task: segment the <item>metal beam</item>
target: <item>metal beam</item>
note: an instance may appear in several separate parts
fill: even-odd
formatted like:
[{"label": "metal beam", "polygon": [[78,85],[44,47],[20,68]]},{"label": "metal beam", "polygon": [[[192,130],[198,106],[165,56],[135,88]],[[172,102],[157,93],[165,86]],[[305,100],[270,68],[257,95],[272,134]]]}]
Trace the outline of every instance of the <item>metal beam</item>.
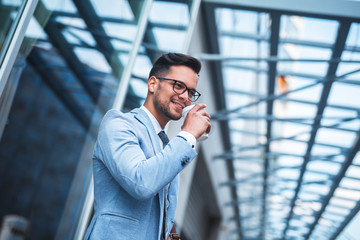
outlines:
[{"label": "metal beam", "polygon": [[16,18],[15,21],[12,19],[11,14],[14,12],[18,12],[17,17],[18,20],[20,15],[19,12],[21,13],[21,6],[9,6],[3,5],[1,1],[0,3],[0,65],[1,67],[2,60],[8,46],[12,37],[12,33],[15,29],[16,25]]},{"label": "metal beam", "polygon": [[153,1],[151,0],[145,0],[142,5],[140,14],[137,20],[137,24],[138,23],[136,36],[133,42],[129,57],[128,63],[121,78],[116,95],[116,99],[114,101],[113,108],[122,109],[124,105],[127,91],[129,87],[129,84],[132,72],[135,62],[136,58],[139,53],[139,49],[141,45],[143,39],[145,35],[147,25]]},{"label": "metal beam", "polygon": [[[299,39],[289,38],[282,38],[284,39],[279,39],[279,43],[282,44],[291,44],[305,46],[319,48],[331,49],[334,45],[330,43],[318,42],[312,41]],[[247,39],[259,41],[268,41],[267,37],[256,34],[255,34],[240,32],[227,31],[229,30],[225,31],[222,31],[218,34],[222,36],[227,36],[237,38]],[[344,50],[355,52],[360,52],[360,47],[359,47],[355,45],[353,46],[346,46]]]},{"label": "metal beam", "polygon": [[48,36],[51,41],[52,45],[57,49],[71,69],[72,69],[74,74],[84,88],[94,104],[97,104],[98,98],[100,92],[89,80],[90,76],[87,72],[84,66],[73,51],[72,46],[68,45],[66,40],[62,33],[61,34],[62,29],[61,25],[57,24],[54,18],[51,17],[51,11],[47,10],[44,4],[40,1],[34,14],[36,18],[41,25],[45,24],[44,29]]},{"label": "metal beam", "polygon": [[[327,195],[323,200],[322,202],[322,206],[320,210],[316,212],[315,219],[311,226],[309,227],[309,231],[305,237],[304,239],[309,239],[314,229],[325,210],[334,194],[346,172],[352,163],[353,160],[360,148],[360,131],[359,131],[356,139],[351,149],[346,157],[346,159],[342,165],[342,166],[336,177],[333,181],[333,183]],[[352,216],[354,209],[356,212],[357,208],[355,207],[347,218],[348,219],[354,217]]]},{"label": "metal beam", "polygon": [[29,55],[27,59],[35,71],[39,74],[41,78],[49,87],[66,107],[68,108],[71,113],[79,122],[81,126],[83,126],[85,132],[87,131],[90,125],[90,118],[87,117],[87,115],[79,105],[77,105],[70,95],[67,94],[68,92],[63,85],[63,84],[58,81],[58,77],[54,75],[52,71],[51,72],[47,66],[46,68],[46,63],[37,49],[33,49]]},{"label": "metal beam", "polygon": [[[96,42],[99,50],[104,56],[107,61],[111,67],[113,75],[120,81],[123,71],[124,67],[121,62],[107,34],[102,25],[101,21],[97,15],[92,3],[88,0],[77,0],[73,2],[77,6],[77,11],[84,20]],[[98,34],[94,34],[95,31]]]},{"label": "metal beam", "polygon": [[190,0],[188,3],[190,19],[188,26],[186,30],[186,34],[182,48],[182,52],[187,53],[189,52],[189,48],[191,44],[193,33],[194,35],[195,27],[197,22],[201,4],[201,0]]},{"label": "metal beam", "polygon": [[[261,200],[261,196],[260,195],[258,196],[253,196],[245,198],[240,199],[242,200],[232,201],[228,202],[223,205],[225,206],[239,205],[244,204],[253,204],[255,200],[256,201],[260,201]],[[233,217],[228,220],[234,220],[237,218]]]},{"label": "metal beam", "polygon": [[[28,0],[30,1],[23,2],[14,21],[13,25],[8,33],[8,38],[3,45],[3,49],[1,50],[0,59],[0,96],[1,96],[8,80],[11,71],[16,59],[27,28],[32,16],[35,9],[38,3],[38,0]],[[0,132],[2,132],[1,128]]]},{"label": "metal beam", "polygon": [[[84,20],[88,27],[89,31],[93,36],[97,44],[97,48],[104,56],[110,66],[112,70],[112,74],[120,81],[124,70],[124,67],[120,60],[118,56],[119,52],[113,46],[111,42],[111,38],[107,35],[102,25],[102,18],[98,17],[94,8],[90,1],[86,0],[80,0],[74,1],[80,15]],[[130,88],[128,95],[128,104],[130,108],[136,107],[140,101],[140,99],[133,95]],[[136,3],[136,9],[134,13],[136,20],[136,24],[138,21],[140,16],[139,15],[141,12],[141,4],[143,1],[134,1],[128,3],[132,6],[134,5],[130,3]]]},{"label": "metal beam", "polygon": [[154,22],[150,22],[148,23],[148,27],[149,29],[158,28],[163,28],[171,30],[175,30],[186,31],[187,29],[187,25],[177,25],[170,23],[164,23]]},{"label": "metal beam", "polygon": [[218,7],[224,7],[234,9],[238,8],[243,9],[248,9],[258,11],[279,11],[285,14],[306,15],[311,15],[326,18],[337,18],[341,17],[348,18],[353,18],[359,20],[360,2],[356,1],[327,0],[321,0],[315,1],[309,0],[297,1],[293,1],[290,3],[286,0],[274,0],[276,1],[258,0],[254,1],[250,0],[202,0],[206,4],[214,4]]},{"label": "metal beam", "polygon": [[[133,20],[124,19],[120,18],[109,17],[103,16],[98,16],[101,22],[109,22],[116,23],[132,25],[137,23]],[[51,12],[54,17],[62,17],[79,18],[79,19],[81,18],[79,14],[76,11],[75,13],[67,12],[59,10],[55,10]]]},{"label": "metal beam", "polygon": [[[154,33],[153,30],[153,24],[147,23],[147,25],[146,29],[144,33],[143,42],[144,45],[149,46],[156,46],[154,47],[147,47],[145,48],[146,54],[150,59],[151,62],[155,62],[156,60],[159,56],[161,52],[157,46],[156,42],[156,38]],[[129,1],[129,4],[132,11],[136,19],[140,18],[138,12],[139,6],[144,1]],[[161,26],[157,24],[157,27],[165,27],[165,25]],[[170,27],[167,24],[166,28]]]},{"label": "metal beam", "polygon": [[[297,198],[301,188],[303,179],[306,169],[308,163],[311,157],[311,153],[316,137],[319,127],[320,129],[321,117],[314,120],[313,126],[310,137],[308,142],[308,146],[305,155],[304,160],[299,176],[294,196],[291,202],[291,206],[289,214],[287,218],[286,225],[283,232],[283,239],[285,239],[287,231],[288,230],[290,221],[293,216]],[[323,83],[323,90],[319,101],[318,108],[316,116],[322,116],[324,112],[329,94],[336,75],[336,71],[338,67],[338,63],[331,63],[329,65],[326,77],[327,81]],[[347,21],[343,21],[340,25],[337,35],[332,54],[332,58],[336,58],[341,57],[342,52],[344,48],[351,24],[351,22]],[[307,237],[311,236],[312,229],[310,229]],[[315,227],[315,224],[312,224],[313,228]],[[317,224],[317,221],[313,222]]]},{"label": "metal beam", "polygon": [[261,102],[274,100],[279,98],[284,97],[289,94],[292,93],[304,90],[308,88],[316,86],[321,83],[323,83],[329,81],[325,78],[324,80],[317,80],[310,84],[291,90],[288,91],[282,94],[276,95],[272,94],[274,95],[267,96],[254,101],[243,105],[234,109],[228,110],[224,108],[223,110],[217,112],[217,115],[226,114],[237,112],[250,107],[253,106],[260,104]]},{"label": "metal beam", "polygon": [[[278,95],[274,95],[266,97],[261,98],[253,102],[248,103],[236,108],[229,110],[228,110],[224,108],[216,113],[217,114],[212,116],[221,115],[237,112],[242,110],[243,109],[259,104],[264,101],[269,101],[273,99],[280,99],[280,100],[285,97],[291,93],[297,92],[316,86],[321,83],[325,84],[326,83],[330,81],[330,82],[339,81],[337,82],[342,82],[344,77],[348,75],[360,72],[360,69],[356,69],[356,70],[345,73],[334,78],[335,74],[331,76],[332,75],[328,75],[320,79],[316,80],[315,79],[313,83],[294,89],[290,90],[284,93]],[[350,107],[346,106],[342,106],[342,108],[349,110],[353,110],[357,112],[360,110],[357,108]],[[335,61],[333,64],[337,64]]]},{"label": "metal beam", "polygon": [[[221,183],[220,186],[228,186],[237,185],[241,183],[254,181],[256,177],[261,177],[263,176],[263,172],[255,172],[257,173],[252,173],[247,176],[244,177],[240,179],[231,180],[226,182]],[[277,172],[278,170],[285,169],[291,169],[291,167],[276,167],[278,168],[271,169],[271,173]],[[290,154],[285,154],[283,155],[288,155],[293,156]],[[295,155],[294,157],[300,157]]]},{"label": "metal beam", "polygon": [[[304,40],[298,39],[287,38],[279,39],[279,43],[284,44],[288,44],[286,43],[292,44],[314,47],[330,49],[333,45],[328,43],[311,41]],[[219,35],[223,36],[227,36],[229,37],[247,39],[259,41],[263,41],[264,42],[269,40],[266,36],[256,34],[241,32],[236,32],[225,30],[224,30],[219,33]]]},{"label": "metal beam", "polygon": [[243,61],[254,61],[275,62],[307,62],[314,63],[312,62],[319,63],[341,62],[344,63],[360,63],[360,60],[343,60],[339,58],[334,59],[330,58],[331,59],[307,58],[297,58],[299,59],[291,58],[280,58],[275,55],[270,55],[272,56],[264,58],[254,57],[230,56],[224,56],[216,54],[206,54],[202,53],[199,57],[201,60],[208,61],[220,61],[224,62],[229,61],[238,61],[236,62]]},{"label": "metal beam", "polygon": [[[267,123],[266,138],[267,140],[265,146],[265,152],[263,176],[262,210],[262,214],[260,232],[260,239],[264,239],[266,229],[267,205],[268,184],[269,168],[270,157],[266,156],[271,153],[270,147],[272,135],[272,120],[270,119],[266,121]],[[276,13],[270,13],[271,22],[271,26],[270,45],[270,56],[277,56],[278,54],[279,37],[280,31],[280,21],[281,15]],[[277,61],[273,62],[268,62],[269,67],[268,73],[268,77],[267,96],[273,96],[275,91],[275,85],[277,74]],[[267,116],[273,116],[274,99],[270,99],[267,103],[267,108],[266,112]]]},{"label": "metal beam", "polygon": [[[220,50],[217,33],[217,26],[215,16],[215,9],[214,5],[210,4],[201,4],[201,9],[203,18],[202,21],[205,25],[204,28],[206,36],[208,40],[208,46],[209,52],[219,54]],[[216,106],[215,106],[217,110],[224,109],[226,108],[226,104],[224,86],[224,82],[222,70],[222,66],[220,62],[213,62],[209,63],[209,67],[211,74],[214,78],[211,78],[213,86],[214,91],[213,95],[217,97]],[[222,139],[225,151],[229,151],[231,148],[231,143],[230,139],[229,126],[228,122],[223,121],[220,124]],[[229,179],[235,179],[235,173],[234,166],[232,161],[227,161],[226,167],[228,171]],[[230,187],[231,196],[234,200],[238,200],[237,190],[237,186]],[[241,221],[237,221],[237,227],[239,230],[238,235],[241,240],[244,236],[242,229],[242,225]],[[240,217],[240,209],[238,206],[234,206],[234,211],[236,216]]]},{"label": "metal beam", "polygon": [[360,201],[358,201],[355,207],[351,210],[349,214],[344,220],[341,224],[336,230],[333,235],[328,239],[330,240],[335,240],[344,229],[359,212],[360,210]]},{"label": "metal beam", "polygon": [[[7,33],[5,39],[0,40],[2,43],[2,47],[0,51],[0,108],[1,106],[0,113],[1,117],[0,122],[0,140],[1,140],[5,127],[10,109],[11,103],[14,96],[18,80],[18,79],[14,81],[10,80],[17,74],[10,72],[17,70],[16,62],[17,60],[22,61],[23,56],[18,57],[19,50],[24,38],[25,31],[29,23],[35,9],[38,0],[28,0],[30,1],[23,2],[22,6],[19,10],[16,18],[13,23],[13,27]],[[2,21],[1,26],[2,28],[5,21]],[[3,41],[6,39],[5,43]],[[0,13],[3,14],[4,12]]]},{"label": "metal beam", "polygon": [[[268,71],[264,68],[255,67],[247,66],[239,64],[231,63],[226,63],[226,62],[223,64],[224,68],[230,68],[242,70],[247,71],[252,71],[260,73],[264,73]],[[306,73],[299,72],[285,71],[278,71],[278,75],[289,76],[302,78],[315,79],[322,79],[323,77],[319,75],[310,74]],[[336,81],[340,83],[355,85],[360,85],[360,82],[357,80],[345,79],[346,76],[349,75],[353,74],[360,71],[360,70],[355,70],[357,71],[352,71],[348,73],[340,75],[336,77]],[[329,62],[335,62],[333,61],[326,61]],[[254,62],[257,59],[253,59]],[[350,59],[348,62],[352,62]],[[353,63],[358,62],[357,60]],[[287,91],[286,94],[288,93]]]}]

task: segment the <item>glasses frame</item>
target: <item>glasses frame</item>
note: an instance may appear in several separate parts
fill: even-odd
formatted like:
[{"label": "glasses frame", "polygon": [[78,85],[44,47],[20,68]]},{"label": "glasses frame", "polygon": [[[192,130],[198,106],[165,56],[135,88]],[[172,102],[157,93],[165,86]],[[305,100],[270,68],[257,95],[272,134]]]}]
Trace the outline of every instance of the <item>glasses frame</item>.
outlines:
[{"label": "glasses frame", "polygon": [[[174,79],[159,77],[155,77],[160,80],[173,81],[173,91],[178,94],[180,95],[184,93],[186,90],[188,93],[188,99],[192,102],[194,102],[198,100],[201,95],[197,90],[188,88],[184,82]],[[186,88],[181,92],[177,92],[179,91],[175,90],[175,84],[176,84],[178,83],[184,86]],[[195,91],[194,94],[190,93],[190,91]],[[191,96],[193,97],[190,97]]]}]

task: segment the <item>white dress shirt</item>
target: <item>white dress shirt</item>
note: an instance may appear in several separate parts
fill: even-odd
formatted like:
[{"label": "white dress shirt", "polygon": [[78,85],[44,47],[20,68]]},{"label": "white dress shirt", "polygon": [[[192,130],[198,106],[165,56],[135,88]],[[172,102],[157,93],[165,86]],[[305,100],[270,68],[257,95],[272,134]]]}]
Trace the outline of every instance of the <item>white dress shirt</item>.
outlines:
[{"label": "white dress shirt", "polygon": [[[162,129],[159,123],[149,110],[143,105],[139,108],[146,112],[147,116],[148,115],[157,134],[164,129]],[[182,137],[191,145],[194,150],[196,146],[196,139],[191,133],[184,131],[182,131],[177,134],[177,135]],[[159,142],[162,147],[162,143],[159,137]]]}]

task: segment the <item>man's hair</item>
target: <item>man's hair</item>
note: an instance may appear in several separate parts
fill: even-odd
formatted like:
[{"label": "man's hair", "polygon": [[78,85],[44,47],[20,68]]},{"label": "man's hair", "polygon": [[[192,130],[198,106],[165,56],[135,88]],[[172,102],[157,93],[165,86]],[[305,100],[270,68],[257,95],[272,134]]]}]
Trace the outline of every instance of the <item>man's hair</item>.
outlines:
[{"label": "man's hair", "polygon": [[149,75],[149,79],[152,76],[161,76],[168,73],[170,69],[171,66],[186,66],[192,69],[195,73],[199,74],[201,68],[201,64],[199,60],[191,56],[183,54],[177,53],[166,53],[168,54],[164,54],[159,58],[157,59],[152,68]]}]

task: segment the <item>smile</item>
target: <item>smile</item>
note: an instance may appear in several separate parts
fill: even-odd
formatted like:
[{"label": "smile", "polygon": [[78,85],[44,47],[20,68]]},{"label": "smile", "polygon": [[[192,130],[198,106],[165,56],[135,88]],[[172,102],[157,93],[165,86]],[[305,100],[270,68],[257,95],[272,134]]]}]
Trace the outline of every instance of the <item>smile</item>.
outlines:
[{"label": "smile", "polygon": [[184,108],[184,104],[183,106],[182,104],[177,102],[173,102],[174,105],[178,107],[178,108],[182,110]]}]

